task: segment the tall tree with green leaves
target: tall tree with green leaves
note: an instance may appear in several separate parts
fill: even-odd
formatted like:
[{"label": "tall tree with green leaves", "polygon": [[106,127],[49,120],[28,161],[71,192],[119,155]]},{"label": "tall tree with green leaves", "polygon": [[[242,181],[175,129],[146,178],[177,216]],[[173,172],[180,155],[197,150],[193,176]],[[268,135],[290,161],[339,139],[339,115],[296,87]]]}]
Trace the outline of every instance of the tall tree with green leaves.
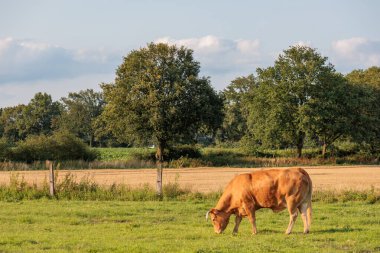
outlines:
[{"label": "tall tree with green leaves", "polygon": [[55,126],[59,116],[61,112],[61,107],[59,102],[53,101],[51,95],[44,93],[39,92],[35,94],[35,95],[24,109],[23,114],[21,125],[19,132],[23,139],[28,135],[51,134],[56,126]]},{"label": "tall tree with green leaves", "polygon": [[91,146],[92,146],[94,141],[96,128],[95,123],[97,117],[102,113],[104,106],[104,101],[103,96],[101,92],[96,92],[92,89],[82,90],[83,91],[69,93],[68,97],[61,98],[64,106],[64,110],[60,119],[59,124],[60,128],[66,129],[80,138]]},{"label": "tall tree with green leaves", "polygon": [[380,153],[380,87],[380,67],[373,66],[365,70],[355,70],[345,76],[357,91],[358,100],[355,112],[357,112],[357,118],[355,122],[355,130],[352,136],[355,141],[359,143],[364,143],[369,146],[371,153]]},{"label": "tall tree with green leaves", "polygon": [[239,77],[235,79],[224,89],[222,93],[224,100],[224,118],[221,129],[221,141],[230,142],[238,142],[246,134],[247,130],[247,124],[246,119],[247,113],[245,109],[246,98],[249,91],[254,88],[255,84],[255,77],[252,75],[245,77]]},{"label": "tall tree with green leaves", "polygon": [[[321,126],[326,122],[323,120],[318,120],[319,115],[316,110],[324,111],[323,106],[327,108],[330,103],[336,104],[342,102],[334,94],[334,89],[338,90],[342,90],[342,80],[336,76],[334,67],[327,62],[327,57],[323,57],[314,49],[304,46],[292,46],[281,54],[275,62],[274,66],[257,70],[257,88],[252,90],[250,95],[248,125],[251,132],[262,144],[268,146],[272,145],[281,146],[295,146],[297,149],[297,156],[301,157],[305,139],[308,133],[316,133],[321,140],[328,130],[328,126]],[[332,106],[328,111],[325,118],[332,120],[343,111]],[[338,132],[344,132],[344,129],[338,128]],[[335,133],[331,140],[335,140],[336,134]],[[317,121],[320,126],[316,127]],[[337,96],[342,96],[340,92]],[[318,99],[318,103],[314,102]]]},{"label": "tall tree with green leaves", "polygon": [[1,119],[2,118],[3,110],[5,109],[1,108],[0,109],[0,139],[3,137],[4,133],[4,125]]},{"label": "tall tree with green leaves", "polygon": [[349,136],[356,130],[355,126],[355,122],[358,117],[356,108],[361,104],[363,96],[359,94],[359,90],[353,88],[341,74],[335,73],[326,76],[321,79],[321,84],[308,101],[300,110],[301,123],[309,136],[314,136],[318,137],[319,142],[322,146],[322,156],[325,157],[327,149],[332,144],[341,137],[345,136]]},{"label": "tall tree with green leaves", "polygon": [[22,125],[23,113],[25,110],[25,105],[17,105],[19,106],[9,107],[3,108],[0,117],[0,122],[2,130],[2,137],[9,143],[14,143],[22,139],[21,132],[20,130]]},{"label": "tall tree with green leaves", "polygon": [[199,77],[200,64],[193,59],[193,51],[184,47],[170,46],[166,44],[158,44],[150,43],[147,47],[132,51],[125,57],[123,63],[117,68],[115,83],[102,86],[107,104],[105,108],[103,117],[114,134],[124,141],[138,143],[146,143],[153,142],[156,147],[156,158],[158,163],[157,176],[157,186],[158,194],[162,195],[162,165],[164,157],[164,149],[174,143],[193,142],[196,134],[201,128],[215,130],[221,123],[221,115],[222,101],[216,92],[211,86],[207,78]]},{"label": "tall tree with green leaves", "polygon": [[57,120],[61,112],[61,108],[59,103],[52,100],[51,96],[45,93],[37,93],[27,105],[20,105],[13,107],[4,108],[0,118],[3,131],[3,136],[10,142],[16,142],[20,140],[24,140],[28,135],[51,134],[56,127]]}]

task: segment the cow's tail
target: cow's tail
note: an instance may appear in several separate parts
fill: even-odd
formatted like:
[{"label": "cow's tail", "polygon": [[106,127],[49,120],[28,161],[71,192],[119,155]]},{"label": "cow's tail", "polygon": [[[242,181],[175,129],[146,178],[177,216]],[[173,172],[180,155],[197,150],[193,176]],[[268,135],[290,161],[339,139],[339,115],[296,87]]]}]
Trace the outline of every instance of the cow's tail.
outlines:
[{"label": "cow's tail", "polygon": [[307,216],[308,226],[310,230],[312,218],[312,194],[313,188],[311,179],[307,172],[305,171],[306,174],[308,178],[309,184],[308,200],[307,209]]},{"label": "cow's tail", "polygon": [[312,206],[311,197],[308,203],[307,210],[307,217],[308,227],[310,230],[312,218]]},{"label": "cow's tail", "polygon": [[304,169],[300,168],[298,168],[299,171],[305,176],[306,176],[308,183],[309,187],[307,197],[307,219],[309,230],[311,226],[312,216],[312,194],[313,188],[311,179],[309,175]]}]

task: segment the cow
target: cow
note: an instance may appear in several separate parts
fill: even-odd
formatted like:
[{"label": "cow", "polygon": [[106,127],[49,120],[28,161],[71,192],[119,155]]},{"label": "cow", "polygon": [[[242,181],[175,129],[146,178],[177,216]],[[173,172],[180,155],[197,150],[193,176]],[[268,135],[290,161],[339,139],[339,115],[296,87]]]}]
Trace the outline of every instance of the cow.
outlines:
[{"label": "cow", "polygon": [[238,231],[239,225],[243,217],[247,217],[252,225],[252,233],[257,234],[255,218],[255,211],[264,208],[269,208],[276,212],[282,211],[287,208],[290,216],[289,224],[285,233],[290,234],[299,211],[302,217],[304,228],[302,232],[309,233],[311,223],[312,209],[311,203],[312,193],[312,182],[307,172],[301,168],[292,168],[288,169],[276,169],[262,170],[244,174],[238,175],[230,181],[215,208],[210,209],[206,214],[206,221],[210,215],[214,227],[214,231],[218,234],[222,233],[228,225],[231,214],[236,214],[235,225],[233,232],[235,235]]}]

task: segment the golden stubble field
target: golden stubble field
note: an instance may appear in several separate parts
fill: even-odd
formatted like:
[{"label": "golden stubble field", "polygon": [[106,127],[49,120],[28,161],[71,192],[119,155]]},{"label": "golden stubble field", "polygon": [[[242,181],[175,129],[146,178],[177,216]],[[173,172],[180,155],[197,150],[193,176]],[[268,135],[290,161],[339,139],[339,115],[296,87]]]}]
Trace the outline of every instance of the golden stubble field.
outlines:
[{"label": "golden stubble field", "polygon": [[[303,166],[311,176],[313,182],[314,190],[337,190],[337,191],[350,189],[355,190],[365,190],[373,187],[378,190],[380,189],[380,166],[317,166],[313,167]],[[177,182],[184,187],[190,187],[192,190],[206,193],[216,191],[223,189],[230,180],[236,175],[263,169],[261,168],[253,168],[208,167],[204,168],[196,168],[164,169],[164,184],[170,182]],[[63,178],[66,173],[71,173],[78,181],[86,177],[100,185],[125,184],[135,187],[148,183],[154,186],[156,181],[156,169],[125,169],[121,170],[115,169],[103,170],[59,170],[57,174],[58,181]],[[23,178],[27,183],[41,185],[44,181],[48,181],[48,171],[26,171],[0,172],[0,184],[5,185],[10,183],[11,174],[17,174],[19,179]]]}]

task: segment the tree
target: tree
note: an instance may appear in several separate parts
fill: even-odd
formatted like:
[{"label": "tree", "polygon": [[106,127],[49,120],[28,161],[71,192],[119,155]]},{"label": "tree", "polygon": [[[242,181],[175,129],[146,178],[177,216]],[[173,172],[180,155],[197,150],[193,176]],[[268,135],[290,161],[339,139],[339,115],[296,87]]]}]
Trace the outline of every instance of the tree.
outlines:
[{"label": "tree", "polygon": [[61,99],[63,103],[64,107],[64,112],[63,112],[59,122],[60,128],[66,129],[80,138],[91,146],[92,146],[94,141],[96,128],[95,123],[96,119],[101,113],[103,109],[104,105],[104,101],[103,96],[101,92],[96,92],[90,88],[86,90],[82,90],[77,93],[69,93],[68,97]]},{"label": "tree", "polygon": [[[301,157],[305,139],[308,132],[313,132],[312,126],[314,126],[312,122],[318,115],[312,116],[314,111],[317,107],[311,105],[313,99],[318,99],[318,105],[322,106],[338,102],[330,99],[333,94],[329,89],[339,82],[330,83],[331,77],[336,79],[334,66],[327,63],[327,57],[323,57],[314,49],[304,46],[292,46],[282,54],[279,57],[275,62],[274,66],[257,70],[258,77],[257,78],[258,87],[252,90],[250,95],[248,125],[251,132],[262,144],[267,146],[271,145],[282,146],[290,145],[297,147],[297,156]],[[328,115],[329,119],[333,119],[341,111],[331,108]],[[318,134],[315,130],[314,134]]]},{"label": "tree", "polygon": [[352,136],[354,140],[359,143],[364,143],[369,146],[371,153],[380,152],[380,101],[380,67],[371,67],[365,70],[355,70],[345,76],[357,92],[359,100],[356,105],[355,111],[357,116],[355,123],[355,130]]},{"label": "tree", "polygon": [[374,66],[373,66],[365,70],[358,69],[360,70],[354,70],[348,74],[346,76],[351,83],[356,84],[362,84],[373,87],[379,89],[380,89],[380,67]]},{"label": "tree", "polygon": [[53,102],[51,96],[45,93],[40,92],[35,94],[35,95],[24,109],[22,113],[22,117],[21,122],[19,127],[19,131],[21,139],[25,139],[28,135],[51,134],[56,126],[55,126],[59,116],[61,112],[61,108],[59,102]]},{"label": "tree", "polygon": [[8,142],[13,143],[18,141],[22,138],[20,133],[21,131],[20,130],[22,125],[23,113],[25,110],[25,105],[17,105],[19,106],[9,107],[3,108],[0,117],[1,126],[2,130],[2,137],[6,139]]},{"label": "tree", "polygon": [[2,119],[3,110],[5,109],[1,108],[0,109],[0,140],[4,135],[4,125],[1,119]]},{"label": "tree", "polygon": [[300,110],[301,123],[304,127],[309,135],[318,137],[319,141],[322,145],[322,156],[325,157],[327,149],[334,141],[343,136],[350,136],[355,130],[355,124],[357,117],[356,108],[362,101],[358,91],[348,84],[345,78],[340,74],[329,74],[321,80],[321,84],[309,100]]},{"label": "tree", "polygon": [[10,142],[16,142],[20,140],[24,140],[28,135],[52,134],[56,126],[58,118],[61,112],[61,108],[59,102],[53,102],[51,96],[45,93],[37,93],[27,105],[20,105],[13,107],[4,108],[0,116],[1,126],[3,132],[3,136]]},{"label": "tree", "polygon": [[249,90],[251,90],[255,85],[255,79],[253,75],[250,75],[246,77],[239,77],[234,80],[224,89],[222,94],[224,99],[224,118],[221,129],[221,140],[224,141],[235,142],[239,141],[245,135],[247,131],[247,127],[245,105],[247,95]]},{"label": "tree", "polygon": [[141,144],[152,142],[156,147],[156,157],[158,165],[157,174],[157,186],[158,194],[162,195],[162,168],[164,149],[175,143],[182,143],[193,142],[196,134],[201,128],[215,130],[221,122],[221,114],[222,102],[206,77],[199,78],[200,64],[193,59],[193,51],[182,47],[170,46],[166,44],[156,44],[150,43],[147,47],[132,51],[124,59],[123,63],[118,67],[114,84],[102,85],[106,102],[104,114],[109,129],[122,140]]}]

